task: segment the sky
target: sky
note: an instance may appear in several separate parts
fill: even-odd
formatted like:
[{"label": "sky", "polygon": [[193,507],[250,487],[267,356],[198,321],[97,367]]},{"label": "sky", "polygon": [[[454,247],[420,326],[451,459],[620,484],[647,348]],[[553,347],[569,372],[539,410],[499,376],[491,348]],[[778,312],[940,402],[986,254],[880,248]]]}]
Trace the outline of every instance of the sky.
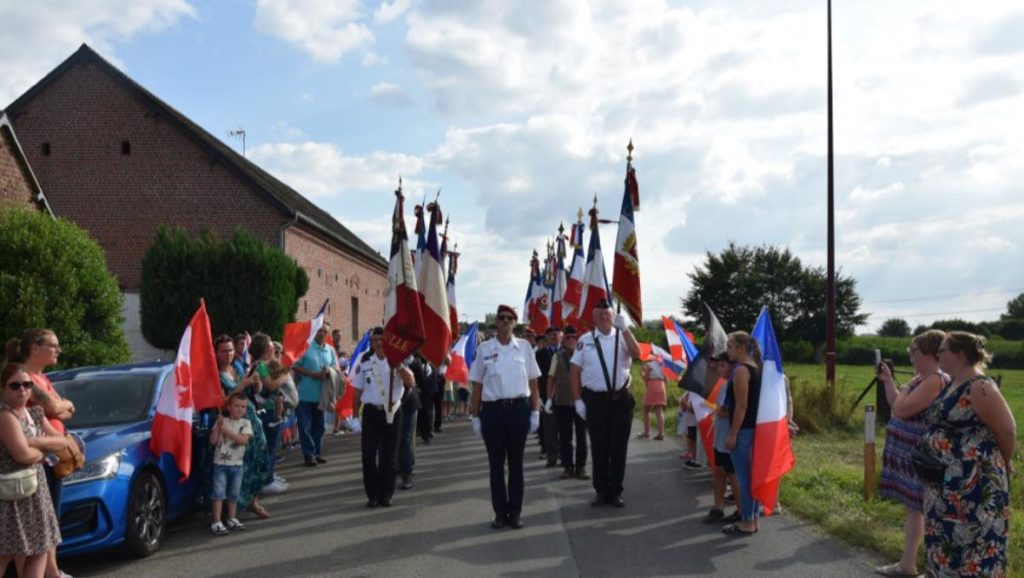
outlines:
[{"label": "sky", "polygon": [[[457,293],[462,320],[480,319],[499,303],[522,304],[531,255],[596,199],[603,218],[616,219],[621,204],[627,144],[632,138],[641,202],[636,218],[645,318],[680,313],[680,298],[691,289],[687,274],[730,243],[786,246],[808,266],[825,266],[827,182],[826,4],[819,0],[737,1],[413,0],[371,1],[349,0],[74,0],[0,0],[0,106],[6,106],[85,42],[147,89],[241,152],[243,142],[227,133],[244,128],[246,156],[326,210],[386,256],[398,176],[411,203],[439,194],[461,254]],[[869,333],[893,316],[914,326],[940,319],[994,320],[1024,287],[1024,6],[1012,1],[865,1],[835,3],[833,14],[836,261],[842,274],[854,277],[870,321],[857,332]],[[600,229],[609,275],[616,230],[607,224]]]}]

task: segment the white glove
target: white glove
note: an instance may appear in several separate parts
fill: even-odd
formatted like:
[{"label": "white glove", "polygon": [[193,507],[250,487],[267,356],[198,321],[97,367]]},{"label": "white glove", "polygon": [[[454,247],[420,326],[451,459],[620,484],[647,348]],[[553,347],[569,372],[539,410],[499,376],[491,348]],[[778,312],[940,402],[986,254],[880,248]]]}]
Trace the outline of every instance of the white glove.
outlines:
[{"label": "white glove", "polygon": [[549,399],[544,402],[543,406],[544,412],[550,415],[552,412],[552,401],[553,400]]},{"label": "white glove", "polygon": [[617,329],[624,332],[628,329],[625,316],[621,314],[617,314],[614,319],[613,326]]},{"label": "white glove", "polygon": [[472,417],[472,427],[474,432],[478,437],[482,438],[482,428],[481,421],[479,417]]},{"label": "white glove", "polygon": [[534,433],[538,431],[540,423],[540,411],[532,411],[530,415],[530,426],[529,433]]},{"label": "white glove", "polygon": [[353,433],[361,433],[361,418],[352,418],[351,429]]},{"label": "white glove", "polygon": [[575,410],[581,419],[586,420],[586,408],[584,403],[582,399],[579,399],[574,401]]}]

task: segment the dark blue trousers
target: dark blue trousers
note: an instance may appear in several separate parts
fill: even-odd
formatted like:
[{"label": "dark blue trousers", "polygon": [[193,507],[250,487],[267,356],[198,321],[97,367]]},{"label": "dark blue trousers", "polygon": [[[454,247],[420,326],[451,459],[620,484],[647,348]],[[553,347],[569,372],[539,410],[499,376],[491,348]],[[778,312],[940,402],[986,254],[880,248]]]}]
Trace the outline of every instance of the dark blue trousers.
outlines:
[{"label": "dark blue trousers", "polygon": [[403,420],[402,409],[398,409],[391,424],[386,423],[385,411],[381,408],[364,405],[362,413],[361,451],[364,489],[368,498],[380,502],[391,499],[395,489],[395,478],[398,464],[399,436]]},{"label": "dark blue trousers", "polygon": [[[530,423],[530,410],[528,400],[526,397],[482,403],[480,412],[481,428],[488,455],[490,474],[490,483],[492,507],[496,515],[503,516],[520,515],[522,508],[524,485],[523,460]],[[508,477],[506,485],[505,472],[506,462],[508,469]]]},{"label": "dark blue trousers", "polygon": [[586,407],[586,423],[591,445],[593,486],[598,495],[610,498],[622,495],[628,444],[635,403],[629,391],[625,391],[615,397],[605,392],[596,392],[585,388],[581,394]]}]

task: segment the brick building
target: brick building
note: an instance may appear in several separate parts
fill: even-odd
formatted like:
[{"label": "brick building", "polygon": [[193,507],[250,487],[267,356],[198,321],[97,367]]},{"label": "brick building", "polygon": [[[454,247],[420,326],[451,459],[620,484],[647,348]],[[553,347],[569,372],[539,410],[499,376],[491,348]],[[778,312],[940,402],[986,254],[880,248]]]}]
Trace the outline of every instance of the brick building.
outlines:
[{"label": "brick building", "polygon": [[45,211],[52,215],[45,196],[32,170],[6,113],[0,112],[0,209],[7,208],[13,206]]},{"label": "brick building", "polygon": [[291,255],[310,277],[310,290],[298,305],[298,319],[309,319],[329,297],[328,320],[344,333],[344,348],[351,350],[362,331],[381,321],[387,281],[387,260],[329,214],[239,154],[128,77],[85,44],[6,109],[55,214],[83,226],[104,247],[109,268],[115,274],[125,298],[126,332],[137,360],[159,355],[141,337],[138,293],[143,256],[161,225],[178,226],[194,233],[206,228],[225,238],[240,226]]}]

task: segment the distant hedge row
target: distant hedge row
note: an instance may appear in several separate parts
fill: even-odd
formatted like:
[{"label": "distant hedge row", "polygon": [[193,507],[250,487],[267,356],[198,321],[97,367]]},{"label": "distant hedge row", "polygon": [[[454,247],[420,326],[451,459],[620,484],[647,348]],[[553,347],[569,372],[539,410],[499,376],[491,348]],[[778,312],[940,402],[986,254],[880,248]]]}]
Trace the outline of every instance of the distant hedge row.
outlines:
[{"label": "distant hedge row", "polygon": [[[837,344],[837,362],[841,364],[854,365],[870,365],[874,363],[874,349],[880,350],[883,358],[894,360],[897,365],[910,365],[905,349],[909,346],[910,338],[865,336],[857,336],[841,340]],[[989,366],[994,369],[1024,369],[1024,341],[1011,341],[994,338],[987,341],[987,350],[995,356]],[[801,341],[781,343],[783,360],[800,363],[812,363],[814,359],[814,348],[810,343]]]}]

